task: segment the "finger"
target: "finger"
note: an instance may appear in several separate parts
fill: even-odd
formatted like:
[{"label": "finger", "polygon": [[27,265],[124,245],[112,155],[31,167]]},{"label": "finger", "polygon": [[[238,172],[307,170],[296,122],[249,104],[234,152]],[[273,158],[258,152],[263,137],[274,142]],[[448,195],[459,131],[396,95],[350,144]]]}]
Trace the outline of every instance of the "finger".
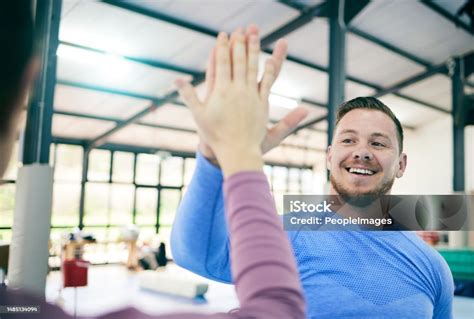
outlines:
[{"label": "finger", "polygon": [[248,65],[247,70],[247,83],[253,87],[257,86],[258,69],[259,63],[260,45],[258,36],[254,34],[251,34],[248,41],[248,62],[247,60]]},{"label": "finger", "polygon": [[238,29],[235,36],[235,41],[232,52],[233,54],[232,58],[233,72],[233,81],[237,83],[245,83],[246,79],[246,75],[247,61],[246,54],[245,37],[242,30]]},{"label": "finger", "polygon": [[233,32],[232,33],[230,37],[230,52],[231,60],[230,58],[231,70],[231,79],[235,78],[234,77],[233,70],[233,65],[234,57],[233,59],[234,52],[233,54],[236,41],[236,38],[237,34],[243,29],[240,27]]},{"label": "finger", "polygon": [[206,97],[208,97],[211,93],[213,89],[215,80],[216,72],[216,65],[215,67],[216,61],[216,50],[215,46],[212,50],[208,60],[206,71],[206,84],[207,92]]},{"label": "finger", "polygon": [[274,60],[275,64],[275,77],[278,77],[279,74],[283,63],[285,60],[287,55],[288,45],[287,41],[284,39],[279,39],[276,43],[272,55],[272,59]]},{"label": "finger", "polygon": [[245,35],[247,40],[252,34],[258,35],[259,31],[259,28],[255,24],[251,24],[247,27]]},{"label": "finger", "polygon": [[198,98],[194,88],[189,82],[183,79],[180,78],[175,80],[175,84],[178,89],[179,94],[185,104],[194,112],[200,108],[201,107],[201,103]]},{"label": "finger", "polygon": [[216,87],[219,86],[225,86],[230,82],[231,78],[230,54],[229,49],[229,42],[227,34],[223,32],[218,34],[216,53],[216,62],[215,81],[214,83]]},{"label": "finger", "polygon": [[308,110],[302,107],[297,107],[286,115],[286,116],[268,130],[267,135],[265,141],[262,145],[263,151],[266,152],[281,143],[287,136],[291,134],[298,125],[308,114]]},{"label": "finger", "polygon": [[260,95],[262,100],[265,101],[268,99],[270,92],[271,86],[272,86],[274,82],[276,77],[275,74],[275,64],[271,57],[270,59],[266,60],[264,72],[262,79],[260,83]]}]

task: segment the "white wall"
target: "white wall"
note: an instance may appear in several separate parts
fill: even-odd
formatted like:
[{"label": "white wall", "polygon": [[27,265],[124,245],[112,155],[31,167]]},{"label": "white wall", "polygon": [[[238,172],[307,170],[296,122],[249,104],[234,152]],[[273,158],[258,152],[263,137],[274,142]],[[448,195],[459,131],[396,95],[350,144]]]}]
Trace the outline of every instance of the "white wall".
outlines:
[{"label": "white wall", "polygon": [[[452,121],[451,116],[445,116],[429,124],[423,126],[413,131],[406,131],[405,136],[404,150],[408,157],[408,165],[404,176],[396,181],[393,190],[393,194],[448,194],[453,192],[453,160]],[[474,156],[474,127],[468,127],[465,131],[465,153],[466,191],[470,192],[474,190],[474,170],[473,166]]]}]

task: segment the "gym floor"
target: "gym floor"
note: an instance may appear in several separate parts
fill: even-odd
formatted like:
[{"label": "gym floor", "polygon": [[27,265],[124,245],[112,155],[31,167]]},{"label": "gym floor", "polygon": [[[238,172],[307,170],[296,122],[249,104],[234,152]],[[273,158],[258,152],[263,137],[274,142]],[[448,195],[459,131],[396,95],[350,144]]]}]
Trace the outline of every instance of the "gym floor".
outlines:
[{"label": "gym floor", "polygon": [[[205,299],[189,299],[140,289],[139,284],[138,273],[129,271],[123,265],[114,265],[94,266],[89,269],[89,283],[87,287],[77,288],[77,303],[76,314],[80,316],[88,316],[97,315],[126,307],[134,307],[148,314],[161,314],[179,311],[187,312],[191,311],[205,313],[226,312],[239,306],[233,286],[212,281],[189,272],[171,263],[164,271],[173,277],[181,279],[198,280],[209,284],[209,289]],[[47,300],[52,303],[58,302],[63,304],[66,311],[74,315],[75,303],[75,293],[74,288],[65,288],[60,292],[62,281],[60,272],[54,271],[49,274],[46,288]],[[454,319],[467,319],[472,318],[472,311],[474,307],[474,298],[454,297]]]}]

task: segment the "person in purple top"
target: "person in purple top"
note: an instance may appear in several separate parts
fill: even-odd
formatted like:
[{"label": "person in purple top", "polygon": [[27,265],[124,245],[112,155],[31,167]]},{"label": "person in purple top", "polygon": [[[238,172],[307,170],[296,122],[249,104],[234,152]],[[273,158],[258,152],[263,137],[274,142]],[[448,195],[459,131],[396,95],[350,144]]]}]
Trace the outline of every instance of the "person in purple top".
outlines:
[{"label": "person in purple top", "polygon": [[[206,138],[222,168],[225,178],[223,186],[232,253],[232,271],[241,307],[236,311],[211,315],[197,314],[170,314],[158,318],[305,318],[305,305],[291,248],[278,218],[267,180],[262,170],[263,162],[260,146],[266,133],[266,125],[268,121],[268,95],[277,73],[277,63],[272,59],[268,60],[261,83],[257,83],[259,47],[259,39],[256,32],[245,33],[239,28],[230,38],[224,33],[219,34],[210,69],[209,79],[211,84],[206,101],[199,101],[191,85],[183,80],[177,80],[176,84],[182,97],[190,107],[200,131]],[[22,104],[37,72],[38,65],[32,57],[32,37],[31,4],[28,0],[0,1],[0,40],[7,45],[1,50],[0,121],[0,177],[4,173],[16,134]],[[0,307],[12,307],[40,305],[41,313],[23,314],[1,314],[0,318],[71,318],[60,309],[24,292],[0,289]],[[130,308],[101,316],[100,318],[155,318]],[[286,48],[280,45],[278,52],[282,53]]]}]

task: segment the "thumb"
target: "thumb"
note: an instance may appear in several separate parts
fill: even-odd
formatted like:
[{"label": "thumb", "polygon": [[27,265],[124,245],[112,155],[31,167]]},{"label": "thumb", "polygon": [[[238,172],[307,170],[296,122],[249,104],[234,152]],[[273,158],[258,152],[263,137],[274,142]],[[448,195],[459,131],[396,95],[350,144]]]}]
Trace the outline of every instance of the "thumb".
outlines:
[{"label": "thumb", "polygon": [[194,88],[188,81],[181,78],[179,78],[175,80],[175,84],[178,90],[179,94],[183,101],[193,112],[201,106],[201,103],[198,98],[196,92]]},{"label": "thumb", "polygon": [[308,110],[303,107],[297,107],[286,115],[286,116],[268,130],[267,134],[264,141],[262,145],[262,150],[264,153],[276,146],[287,137],[308,114]]}]

